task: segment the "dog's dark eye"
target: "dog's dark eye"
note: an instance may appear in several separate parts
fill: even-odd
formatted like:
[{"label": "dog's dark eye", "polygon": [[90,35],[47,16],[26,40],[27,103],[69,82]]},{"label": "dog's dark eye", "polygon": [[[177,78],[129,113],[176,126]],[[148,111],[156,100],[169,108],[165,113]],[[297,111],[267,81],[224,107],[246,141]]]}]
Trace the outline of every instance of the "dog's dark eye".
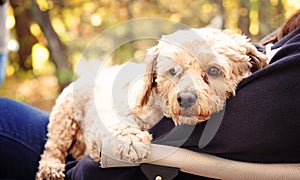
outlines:
[{"label": "dog's dark eye", "polygon": [[177,72],[176,72],[175,68],[173,68],[169,70],[170,74],[173,76],[175,76]]},{"label": "dog's dark eye", "polygon": [[207,74],[208,72],[208,75],[217,77],[218,76],[221,74],[221,70],[219,68],[215,67],[211,67],[209,68]]}]

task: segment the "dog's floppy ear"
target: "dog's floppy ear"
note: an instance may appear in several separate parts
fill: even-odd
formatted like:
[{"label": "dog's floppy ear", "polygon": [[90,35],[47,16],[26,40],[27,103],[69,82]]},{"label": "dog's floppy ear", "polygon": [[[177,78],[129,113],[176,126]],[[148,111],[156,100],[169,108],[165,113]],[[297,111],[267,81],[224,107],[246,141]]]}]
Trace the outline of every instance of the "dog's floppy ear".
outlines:
[{"label": "dog's floppy ear", "polygon": [[258,70],[263,68],[263,67],[267,66],[268,59],[267,56],[257,50],[253,44],[247,43],[245,46],[247,50],[246,55],[248,55],[250,58],[250,62],[252,66],[250,70],[252,73]]},{"label": "dog's floppy ear", "polygon": [[250,43],[246,36],[233,33],[233,31],[229,30],[225,30],[222,32],[224,32],[230,36],[232,38],[233,38],[239,47],[242,47],[246,49],[246,55],[250,58],[250,62],[252,66],[250,69],[250,70],[252,73],[258,70],[263,68],[263,67],[267,66],[268,59],[267,56],[262,53],[258,51],[254,45]]},{"label": "dog's floppy ear", "polygon": [[152,91],[152,90],[156,85],[155,78],[156,80],[156,68],[155,70],[156,64],[156,60],[158,56],[159,52],[159,50],[157,46],[153,46],[155,47],[149,48],[147,53],[145,57],[146,66],[146,71],[144,79],[144,84],[142,89],[137,100],[137,105],[140,106],[145,106],[148,102],[150,98]]}]

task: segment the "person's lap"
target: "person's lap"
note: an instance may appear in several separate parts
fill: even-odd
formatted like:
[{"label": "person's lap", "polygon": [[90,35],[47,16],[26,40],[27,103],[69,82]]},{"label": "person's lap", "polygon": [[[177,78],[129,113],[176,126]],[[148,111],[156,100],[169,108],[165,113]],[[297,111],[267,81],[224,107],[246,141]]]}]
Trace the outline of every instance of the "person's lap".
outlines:
[{"label": "person's lap", "polygon": [[43,150],[46,139],[48,119],[48,114],[44,112],[32,107],[28,105],[4,98],[0,98],[0,145],[0,161],[1,159],[0,168],[0,178],[34,178],[38,166],[38,162],[41,154]]}]

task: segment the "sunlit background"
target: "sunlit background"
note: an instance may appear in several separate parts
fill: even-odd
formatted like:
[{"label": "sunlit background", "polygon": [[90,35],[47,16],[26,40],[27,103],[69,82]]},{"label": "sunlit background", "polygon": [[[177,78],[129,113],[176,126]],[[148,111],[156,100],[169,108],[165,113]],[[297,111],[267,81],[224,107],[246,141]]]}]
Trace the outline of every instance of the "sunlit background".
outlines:
[{"label": "sunlit background", "polygon": [[[288,17],[300,8],[300,0],[294,0],[223,0],[157,0],[153,1],[143,0],[93,0],[89,1],[83,0],[33,0],[15,1],[11,0],[6,22],[6,26],[10,31],[10,39],[8,43],[8,48],[10,52],[6,72],[6,79],[0,90],[0,96],[11,98],[33,105],[46,111],[50,111],[55,99],[62,88],[73,79],[73,72],[85,48],[94,37],[106,29],[121,22],[135,18],[146,17],[162,17],[183,23],[191,27],[203,27],[218,21],[222,28],[229,28],[236,32],[245,34],[251,38],[254,43],[261,38],[279,27],[284,21]],[[128,59],[142,55],[145,49],[149,48],[150,43],[138,42],[123,46],[111,58],[112,63],[120,63]],[[96,63],[91,61],[86,64],[88,70]],[[113,41],[107,40],[105,45],[109,46]]]}]

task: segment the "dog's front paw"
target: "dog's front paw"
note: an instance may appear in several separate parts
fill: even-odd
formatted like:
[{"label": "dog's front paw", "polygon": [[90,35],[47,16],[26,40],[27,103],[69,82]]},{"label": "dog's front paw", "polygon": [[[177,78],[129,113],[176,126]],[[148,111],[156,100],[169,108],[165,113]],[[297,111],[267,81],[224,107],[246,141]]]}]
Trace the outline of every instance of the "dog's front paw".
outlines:
[{"label": "dog's front paw", "polygon": [[60,162],[57,160],[49,160],[51,159],[44,161],[40,161],[39,170],[36,175],[36,179],[41,180],[54,180],[52,179],[59,180],[63,180],[65,176],[64,173],[65,165]]},{"label": "dog's front paw", "polygon": [[146,131],[142,131],[138,129],[127,127],[129,128],[124,128],[114,131],[114,137],[118,138],[117,139],[117,142],[111,142],[113,147],[114,147],[114,152],[117,157],[121,160],[127,161],[130,162],[139,162],[145,159],[146,159],[150,152],[150,146],[152,138],[152,136]]}]

